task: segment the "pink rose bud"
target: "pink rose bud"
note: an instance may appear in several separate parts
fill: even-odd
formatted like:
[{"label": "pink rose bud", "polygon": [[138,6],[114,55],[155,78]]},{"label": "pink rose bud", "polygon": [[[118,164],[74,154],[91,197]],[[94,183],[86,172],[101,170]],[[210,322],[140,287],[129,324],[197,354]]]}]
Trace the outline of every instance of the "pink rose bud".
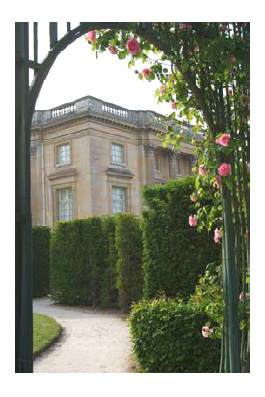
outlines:
[{"label": "pink rose bud", "polygon": [[244,300],[244,295],[242,291],[239,296],[239,300],[242,301]]},{"label": "pink rose bud", "polygon": [[215,182],[217,189],[220,189],[221,183],[219,176],[216,176],[215,178]]},{"label": "pink rose bud", "polygon": [[194,48],[194,51],[197,52],[199,51],[199,46],[197,44]]},{"label": "pink rose bud", "polygon": [[231,168],[230,164],[223,163],[218,169],[218,174],[221,176],[226,176],[231,172]]},{"label": "pink rose bud", "polygon": [[172,109],[176,109],[176,102],[174,101],[175,102],[171,102],[171,107]]},{"label": "pink rose bud", "polygon": [[90,42],[96,41],[96,32],[94,31],[89,31],[86,36],[88,41],[92,41]]},{"label": "pink rose bud", "polygon": [[197,226],[197,219],[196,215],[192,216],[191,214],[189,217],[189,225],[192,226]]},{"label": "pink rose bud", "polygon": [[203,337],[208,338],[209,336],[210,329],[207,327],[202,327],[202,333]]},{"label": "pink rose bud", "polygon": [[237,60],[236,59],[235,55],[231,54],[228,56],[228,59],[229,63],[233,63]]},{"label": "pink rose bud", "polygon": [[151,69],[149,68],[145,68],[144,70],[143,68],[142,75],[144,78],[148,78],[149,77],[151,73]]},{"label": "pink rose bud", "polygon": [[206,175],[208,175],[209,172],[210,171],[206,169],[204,164],[203,164],[199,166],[199,174],[203,176]]},{"label": "pink rose bud", "polygon": [[181,23],[181,27],[179,27],[183,30],[192,30],[192,24],[190,23]]},{"label": "pink rose bud", "polygon": [[220,245],[220,239],[222,236],[222,232],[218,229],[216,227],[215,232],[214,239],[215,243],[219,243]]},{"label": "pink rose bud", "polygon": [[139,73],[138,70],[135,70],[134,73],[137,74]]},{"label": "pink rose bud", "polygon": [[229,134],[222,134],[221,138],[215,140],[215,143],[220,144],[223,146],[228,146],[229,141],[231,137],[231,135]]},{"label": "pink rose bud", "polygon": [[131,38],[127,41],[126,46],[127,52],[128,50],[130,54],[134,55],[140,52],[140,45],[136,38]]},{"label": "pink rose bud", "polygon": [[161,94],[164,93],[165,88],[162,84],[160,87],[160,92]]},{"label": "pink rose bud", "polygon": [[190,200],[193,202],[196,202],[197,201],[197,197],[193,196],[191,198],[190,196]]},{"label": "pink rose bud", "polygon": [[117,47],[113,45],[109,45],[109,47],[108,48],[111,54],[117,54]]}]

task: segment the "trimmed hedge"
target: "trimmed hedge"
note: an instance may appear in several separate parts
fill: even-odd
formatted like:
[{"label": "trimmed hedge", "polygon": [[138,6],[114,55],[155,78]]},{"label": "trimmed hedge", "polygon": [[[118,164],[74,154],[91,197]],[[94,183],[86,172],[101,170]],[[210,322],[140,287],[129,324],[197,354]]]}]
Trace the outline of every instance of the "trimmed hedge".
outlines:
[{"label": "trimmed hedge", "polygon": [[209,318],[193,306],[180,301],[178,302],[163,297],[152,301],[143,301],[134,305],[129,317],[130,332],[132,341],[134,345],[134,351],[143,372],[160,373],[198,373],[219,372],[219,368],[221,345],[220,339],[204,338],[201,333],[201,330]]},{"label": "trimmed hedge", "polygon": [[117,285],[119,292],[119,305],[124,311],[128,311],[132,303],[138,301],[142,298],[142,253],[143,249],[142,244],[142,234],[140,226],[140,220],[136,218],[134,214],[122,214],[120,213],[116,215],[116,230],[115,234],[116,240],[116,246],[118,258],[117,263]]},{"label": "trimmed hedge", "polygon": [[139,301],[142,297],[142,235],[140,227],[140,221],[132,214],[119,214],[113,216],[94,217],[87,219],[56,223],[51,239],[51,273],[50,282],[52,299],[56,302],[61,303],[98,306],[105,307],[121,307],[124,311],[128,310],[133,301]]},{"label": "trimmed hedge", "polygon": [[116,262],[117,264],[117,252],[115,244],[115,228],[116,226],[115,217],[111,216],[105,216],[101,218],[102,222],[102,229],[105,236],[106,242],[105,253],[106,251],[105,265],[101,276],[100,285],[100,307],[117,307],[118,305],[117,275]]},{"label": "trimmed hedge", "polygon": [[32,252],[33,274],[33,297],[35,298],[44,296],[49,293],[49,283],[50,261],[50,228],[46,226],[33,226],[32,229]]},{"label": "trimmed hedge", "polygon": [[164,185],[158,185],[154,187],[145,187],[143,191],[144,203],[147,208],[143,213],[143,233],[144,255],[143,271],[144,283],[144,298],[151,299],[163,292],[169,297],[176,298],[181,298],[187,300],[194,291],[200,275],[203,274],[208,263],[221,260],[221,250],[219,245],[214,243],[213,238],[206,231],[198,232],[196,227],[190,227],[188,220],[189,215],[194,214],[194,203],[191,202],[190,197],[193,191],[195,181],[194,177],[187,177],[180,180],[172,181]]},{"label": "trimmed hedge", "polygon": [[59,222],[56,226],[52,234],[51,241],[51,291],[52,299],[57,302],[70,304],[97,305],[100,303],[100,280],[105,267],[106,249],[106,238],[103,232],[101,219],[97,217],[87,219],[77,220],[66,222]]}]

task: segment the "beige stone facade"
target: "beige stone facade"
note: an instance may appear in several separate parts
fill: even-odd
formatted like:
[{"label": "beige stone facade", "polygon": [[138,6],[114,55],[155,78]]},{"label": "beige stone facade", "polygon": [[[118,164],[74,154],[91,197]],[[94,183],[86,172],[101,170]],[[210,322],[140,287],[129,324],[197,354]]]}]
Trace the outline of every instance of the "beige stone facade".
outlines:
[{"label": "beige stone facade", "polygon": [[[91,96],[87,96],[69,104],[65,104],[57,108],[45,111],[36,111],[33,118],[31,138],[31,162],[32,224],[53,226],[57,220],[78,219],[95,215],[110,214],[122,211],[134,213],[140,217],[143,206],[141,192],[143,184],[153,185],[157,183],[165,183],[170,180],[191,174],[194,161],[193,149],[191,144],[183,142],[178,153],[174,153],[170,148],[166,149],[162,148],[162,142],[157,136],[157,132],[163,130],[163,126],[159,121],[159,115],[150,111],[132,111],[100,100]],[[187,127],[187,134],[192,134]]]}]

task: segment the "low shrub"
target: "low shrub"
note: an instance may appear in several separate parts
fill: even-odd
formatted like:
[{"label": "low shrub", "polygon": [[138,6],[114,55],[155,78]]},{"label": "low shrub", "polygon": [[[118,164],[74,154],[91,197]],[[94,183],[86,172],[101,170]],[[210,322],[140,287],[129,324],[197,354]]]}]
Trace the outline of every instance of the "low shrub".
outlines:
[{"label": "low shrub", "polygon": [[182,301],[177,301],[161,297],[150,301],[143,301],[133,305],[129,318],[129,322],[131,337],[134,347],[134,351],[143,372],[162,373],[203,373],[218,372],[220,359],[221,343],[220,339],[206,338],[203,337],[201,331],[208,319],[207,315],[193,306]]}]

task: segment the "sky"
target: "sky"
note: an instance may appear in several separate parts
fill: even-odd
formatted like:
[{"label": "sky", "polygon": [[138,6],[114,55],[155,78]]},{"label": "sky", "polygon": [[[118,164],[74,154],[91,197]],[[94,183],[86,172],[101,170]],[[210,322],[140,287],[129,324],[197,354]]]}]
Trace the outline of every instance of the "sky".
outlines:
[{"label": "sky", "polygon": [[[111,103],[133,110],[152,110],[162,114],[166,114],[172,111],[170,103],[163,103],[157,104],[157,98],[154,98],[156,89],[160,87],[161,83],[157,80],[148,81],[146,80],[139,80],[135,70],[142,71],[142,69],[151,66],[147,61],[144,65],[139,59],[134,67],[129,68],[128,63],[131,58],[131,54],[124,60],[119,60],[118,55],[113,55],[108,51],[98,54],[98,59],[96,59],[96,52],[92,50],[91,46],[82,36],[66,48],[63,52],[59,54],[44,83],[36,104],[36,110],[42,110],[49,109],[85,96],[90,95]],[[47,23],[39,23],[39,61],[40,63],[47,54],[49,49],[48,36],[48,24]],[[66,23],[60,22],[58,26],[59,37],[65,33]],[[30,51],[31,59],[33,59],[33,41],[30,36]],[[30,24],[30,30],[32,31],[32,24]],[[76,26],[73,22],[71,27]]]}]

